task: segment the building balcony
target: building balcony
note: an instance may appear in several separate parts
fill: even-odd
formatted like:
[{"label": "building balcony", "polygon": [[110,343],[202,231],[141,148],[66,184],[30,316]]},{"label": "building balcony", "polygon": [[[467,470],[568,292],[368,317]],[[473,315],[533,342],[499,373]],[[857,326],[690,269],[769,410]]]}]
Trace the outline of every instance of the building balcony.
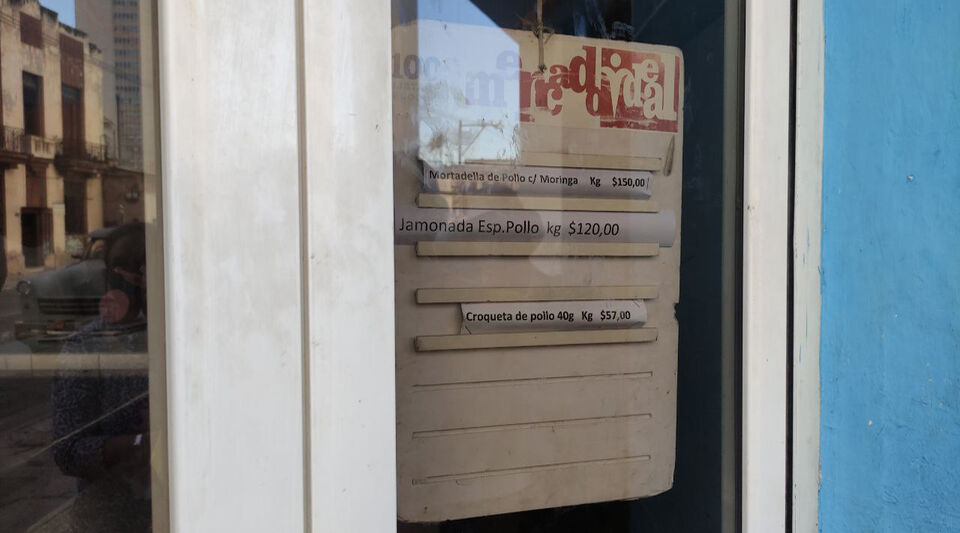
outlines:
[{"label": "building balcony", "polygon": [[25,152],[29,155],[35,158],[40,159],[50,160],[54,158],[56,154],[56,143],[43,137],[27,134],[25,137]]},{"label": "building balcony", "polygon": [[0,135],[0,163],[18,164],[28,158],[26,149],[27,141],[25,133],[23,129],[6,126],[2,127],[2,135]]},{"label": "building balcony", "polygon": [[56,166],[62,170],[81,172],[90,172],[100,170],[106,167],[107,157],[106,147],[102,144],[92,143],[75,140],[65,140],[57,143],[56,148]]},{"label": "building balcony", "polygon": [[66,140],[57,143],[56,152],[57,156],[100,162],[106,161],[106,150],[104,144],[98,144],[72,140]]},{"label": "building balcony", "polygon": [[11,152],[24,153],[25,151],[25,131],[21,128],[16,128],[4,125],[2,138],[0,138],[0,149]]}]

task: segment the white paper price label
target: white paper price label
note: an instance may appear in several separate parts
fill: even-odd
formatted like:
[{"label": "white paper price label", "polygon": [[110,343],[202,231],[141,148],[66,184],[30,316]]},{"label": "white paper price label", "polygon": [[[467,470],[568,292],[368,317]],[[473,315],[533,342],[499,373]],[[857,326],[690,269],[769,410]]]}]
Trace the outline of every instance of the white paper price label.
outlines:
[{"label": "white paper price label", "polygon": [[602,242],[657,243],[665,248],[673,245],[676,227],[675,214],[671,209],[656,213],[612,213],[580,212],[419,208],[412,206],[398,206],[395,211],[395,244],[412,244],[419,241],[559,242]]},{"label": "white paper price label", "polygon": [[642,300],[617,300],[613,301],[571,301],[549,302],[499,303],[465,304],[461,306],[463,320],[462,329],[464,333],[479,333],[520,331],[628,328],[642,326],[647,320],[647,310]]},{"label": "white paper price label", "polygon": [[650,199],[652,174],[647,171],[623,171],[592,169],[519,166],[479,165],[481,164],[438,166],[423,162],[422,187],[423,191],[460,194],[597,197]]}]

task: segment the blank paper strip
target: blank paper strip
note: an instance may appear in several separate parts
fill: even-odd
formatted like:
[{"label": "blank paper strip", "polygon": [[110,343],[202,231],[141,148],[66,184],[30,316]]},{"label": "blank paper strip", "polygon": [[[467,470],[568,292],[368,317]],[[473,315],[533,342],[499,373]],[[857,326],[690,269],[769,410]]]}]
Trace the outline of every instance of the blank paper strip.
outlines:
[{"label": "blank paper strip", "polygon": [[415,347],[418,352],[524,347],[603,344],[619,344],[649,342],[657,340],[657,328],[634,328],[632,329],[535,332],[455,335],[421,336],[416,338]]},{"label": "blank paper strip", "polygon": [[657,256],[659,252],[659,243],[562,242],[556,243],[540,242],[461,242],[439,241],[422,241],[417,243],[417,255],[422,257],[427,256],[456,256],[529,257],[533,256],[548,257],[650,257]]},{"label": "blank paper strip", "polygon": [[419,304],[459,303],[477,303],[543,301],[602,300],[641,300],[658,298],[658,286],[648,286],[611,286],[589,287],[511,287],[489,288],[421,288],[416,291],[416,299]]},{"label": "blank paper strip", "polygon": [[553,197],[519,196],[479,196],[421,193],[418,197],[418,206],[422,208],[512,210],[563,211],[606,212],[644,212],[653,213],[659,211],[659,204],[654,200]]}]

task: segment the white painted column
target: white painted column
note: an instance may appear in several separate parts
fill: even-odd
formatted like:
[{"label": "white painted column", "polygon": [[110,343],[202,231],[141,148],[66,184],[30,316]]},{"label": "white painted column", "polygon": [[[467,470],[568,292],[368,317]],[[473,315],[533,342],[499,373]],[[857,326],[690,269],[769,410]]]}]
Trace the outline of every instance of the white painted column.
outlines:
[{"label": "white painted column", "polygon": [[57,170],[53,163],[45,165],[45,178],[46,205],[51,209],[51,249],[52,255],[45,256],[45,263],[47,267],[60,267],[69,263],[70,259],[66,252],[65,210],[64,197],[64,179]]},{"label": "white painted column", "polygon": [[20,274],[25,270],[22,243],[22,233],[21,210],[26,203],[26,173],[25,164],[15,165],[11,165],[4,171],[4,193],[5,207],[4,211],[6,230],[6,253],[8,264],[8,274]]},{"label": "white painted column", "polygon": [[313,532],[383,533],[395,530],[396,512],[393,256],[392,214],[393,208],[391,115],[390,26],[390,2],[386,0],[303,0],[303,96],[305,167],[305,214],[309,303],[311,459]]},{"label": "white painted column", "polygon": [[304,517],[300,241],[297,122],[296,15],[294,1],[258,2],[166,0],[159,3],[164,236],[171,530],[175,532],[303,532]]},{"label": "white painted column", "polygon": [[103,195],[103,175],[98,172],[95,176],[85,179],[85,191],[86,231],[89,232],[103,227],[103,214],[104,210]]}]

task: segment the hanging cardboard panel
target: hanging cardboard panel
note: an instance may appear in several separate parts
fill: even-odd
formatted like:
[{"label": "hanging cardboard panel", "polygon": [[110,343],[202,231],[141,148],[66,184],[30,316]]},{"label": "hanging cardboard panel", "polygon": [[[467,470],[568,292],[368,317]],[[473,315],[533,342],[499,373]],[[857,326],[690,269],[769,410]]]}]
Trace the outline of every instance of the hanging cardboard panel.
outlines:
[{"label": "hanging cardboard panel", "polygon": [[[585,503],[642,498],[660,493],[672,487],[676,438],[677,323],[673,311],[679,295],[683,66],[681,51],[670,47],[553,35],[543,46],[545,70],[539,71],[539,43],[533,33],[428,21],[394,27],[395,228],[398,512],[402,521],[429,522]],[[481,308],[516,315],[509,328],[490,321],[474,333],[465,328],[464,303],[515,303]],[[603,322],[626,312],[625,303],[645,312],[643,319],[624,319],[621,327]],[[540,321],[528,317],[537,311],[546,314]],[[581,314],[559,316],[569,308]]]}]

